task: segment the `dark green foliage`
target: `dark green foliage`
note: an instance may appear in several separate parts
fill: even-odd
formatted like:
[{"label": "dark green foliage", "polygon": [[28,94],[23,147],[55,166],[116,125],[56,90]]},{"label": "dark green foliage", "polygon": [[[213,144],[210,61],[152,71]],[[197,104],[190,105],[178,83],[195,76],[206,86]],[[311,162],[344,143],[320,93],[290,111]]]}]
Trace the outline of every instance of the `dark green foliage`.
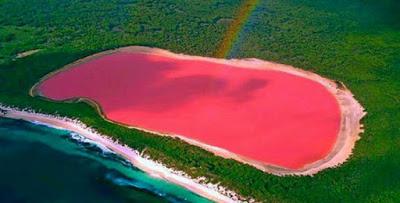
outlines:
[{"label": "dark green foliage", "polygon": [[[352,158],[339,168],[326,170],[312,177],[279,177],[263,173],[249,166],[214,156],[210,153],[175,139],[155,136],[109,123],[103,120],[93,108],[83,103],[56,103],[30,97],[27,91],[44,75],[78,59],[103,50],[128,45],[139,45],[154,46],[188,54],[211,55],[215,50],[241,1],[168,1],[112,0],[0,0],[0,103],[32,108],[44,112],[76,117],[103,133],[110,135],[136,149],[143,150],[152,157],[195,176],[205,176],[241,193],[264,201],[295,202],[395,202],[400,200],[400,96],[400,25],[398,1],[348,0],[333,1],[325,0],[274,0],[262,1],[250,20],[250,25],[242,35],[235,54],[239,57],[255,57],[289,64],[316,72],[332,79],[343,81],[352,91],[369,113],[363,121],[367,129],[356,147]],[[20,59],[13,59],[17,53],[38,48],[43,49],[36,54]]]}]

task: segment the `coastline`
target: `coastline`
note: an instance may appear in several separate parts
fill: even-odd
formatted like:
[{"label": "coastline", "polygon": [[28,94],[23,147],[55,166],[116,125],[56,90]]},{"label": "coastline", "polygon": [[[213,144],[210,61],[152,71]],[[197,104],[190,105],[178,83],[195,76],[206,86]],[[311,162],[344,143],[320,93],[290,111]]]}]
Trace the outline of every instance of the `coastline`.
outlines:
[{"label": "coastline", "polygon": [[139,126],[131,126],[108,119],[101,107],[97,102],[87,98],[72,98],[60,102],[68,101],[72,102],[77,101],[82,101],[87,103],[96,108],[100,115],[106,120],[112,123],[161,136],[177,137],[192,145],[198,146],[219,156],[226,158],[231,158],[243,163],[245,163],[265,172],[280,176],[289,175],[313,175],[324,169],[335,167],[345,162],[350,156],[357,140],[360,139],[360,135],[363,131],[363,126],[360,122],[366,113],[360,103],[355,99],[353,94],[342,83],[325,78],[314,73],[291,66],[252,58],[250,59],[221,59],[198,56],[192,56],[174,53],[170,51],[156,48],[136,46],[131,46],[106,51],[95,54],[76,61],[48,74],[32,87],[30,91],[30,96],[39,96],[44,99],[51,101],[53,100],[43,97],[37,87],[44,81],[52,76],[65,70],[87,62],[103,56],[119,52],[141,53],[159,55],[184,60],[198,60],[230,65],[236,68],[248,68],[260,70],[280,71],[308,79],[323,85],[337,100],[341,113],[340,127],[336,142],[327,156],[317,161],[310,163],[299,169],[294,170],[275,165],[268,163],[264,163],[241,156],[224,149],[213,146],[188,138],[183,135],[167,134],[144,129]]},{"label": "coastline", "polygon": [[174,184],[181,186],[199,195],[216,202],[254,202],[254,200],[241,197],[234,192],[226,189],[219,185],[203,182],[205,178],[201,178],[193,179],[183,172],[171,169],[158,162],[152,160],[146,157],[141,156],[139,152],[129,147],[111,139],[112,138],[98,133],[78,120],[65,117],[61,117],[45,114],[37,113],[31,110],[20,110],[15,108],[4,106],[0,103],[0,117],[24,120],[30,122],[43,124],[53,128],[64,129],[78,134],[92,141],[100,144],[106,147],[112,151],[120,155],[136,167],[153,177],[163,179]]}]

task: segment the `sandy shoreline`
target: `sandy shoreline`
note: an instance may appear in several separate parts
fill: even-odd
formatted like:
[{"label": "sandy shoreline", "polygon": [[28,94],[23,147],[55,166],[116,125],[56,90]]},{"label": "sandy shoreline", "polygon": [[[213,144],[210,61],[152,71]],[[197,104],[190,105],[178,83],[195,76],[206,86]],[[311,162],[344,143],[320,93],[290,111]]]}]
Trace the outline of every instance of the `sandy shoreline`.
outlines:
[{"label": "sandy shoreline", "polygon": [[239,155],[218,147],[213,146],[188,138],[183,135],[167,134],[147,130],[137,126],[130,126],[110,120],[106,117],[101,108],[96,102],[86,98],[79,98],[71,99],[71,101],[83,101],[95,106],[103,118],[110,122],[139,130],[144,131],[163,136],[178,137],[188,143],[205,149],[219,156],[226,158],[231,158],[241,162],[249,164],[265,172],[277,175],[312,175],[324,169],[338,166],[347,160],[350,156],[357,140],[360,138],[359,135],[363,131],[361,121],[362,117],[366,114],[363,108],[354,97],[352,93],[342,84],[322,77],[314,73],[287,65],[270,62],[257,59],[220,59],[197,56],[191,56],[182,54],[178,54],[162,49],[136,46],[132,46],[101,52],[87,57],[77,61],[49,74],[44,77],[36,84],[32,88],[30,92],[32,96],[40,95],[40,93],[36,88],[39,84],[48,78],[62,71],[75,66],[100,57],[118,52],[144,53],[170,57],[183,60],[194,60],[207,61],[221,64],[225,64],[239,68],[249,68],[253,69],[279,71],[306,78],[321,84],[335,97],[340,107],[341,113],[341,119],[340,128],[337,140],[331,152],[324,158],[315,162],[308,164],[301,168],[296,170],[289,169],[271,164],[258,162]]},{"label": "sandy shoreline", "polygon": [[38,113],[36,113],[30,110],[20,110],[0,105],[0,116],[3,117],[15,119],[19,119],[31,122],[44,124],[56,128],[64,129],[78,134],[86,138],[102,145],[125,158],[136,167],[154,177],[163,179],[175,184],[179,185],[201,196],[217,202],[240,202],[244,199],[232,191],[230,191],[218,185],[201,183],[204,178],[193,179],[184,173],[170,169],[161,164],[140,155],[139,152],[119,143],[104,135],[99,134],[79,121],[70,119],[65,117],[60,117]]}]

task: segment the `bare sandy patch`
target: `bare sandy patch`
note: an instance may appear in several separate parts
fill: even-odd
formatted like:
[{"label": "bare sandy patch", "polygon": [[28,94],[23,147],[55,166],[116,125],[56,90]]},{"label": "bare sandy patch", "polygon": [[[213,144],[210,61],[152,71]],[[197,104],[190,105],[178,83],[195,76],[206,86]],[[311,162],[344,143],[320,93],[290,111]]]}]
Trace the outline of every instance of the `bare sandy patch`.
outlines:
[{"label": "bare sandy patch", "polygon": [[40,51],[42,49],[33,49],[35,50],[31,50],[23,52],[17,54],[16,58],[18,59],[26,57],[34,54]]}]

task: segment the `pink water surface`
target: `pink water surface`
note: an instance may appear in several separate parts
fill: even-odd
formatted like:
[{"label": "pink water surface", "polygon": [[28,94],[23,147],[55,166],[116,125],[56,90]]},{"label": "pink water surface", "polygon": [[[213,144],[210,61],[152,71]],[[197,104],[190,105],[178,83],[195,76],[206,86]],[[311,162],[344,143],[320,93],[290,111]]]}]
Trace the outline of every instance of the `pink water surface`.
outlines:
[{"label": "pink water surface", "polygon": [[63,100],[78,97],[90,98],[98,103],[110,120],[159,132],[178,134],[214,146],[222,148],[250,159],[291,169],[298,169],[309,163],[322,159],[331,151],[338,135],[340,124],[340,111],[337,101],[325,87],[314,81],[282,72],[239,68],[201,60],[185,60],[149,54],[118,52],[110,55],[103,56],[59,73],[41,83],[39,90],[43,96],[56,100]]}]

